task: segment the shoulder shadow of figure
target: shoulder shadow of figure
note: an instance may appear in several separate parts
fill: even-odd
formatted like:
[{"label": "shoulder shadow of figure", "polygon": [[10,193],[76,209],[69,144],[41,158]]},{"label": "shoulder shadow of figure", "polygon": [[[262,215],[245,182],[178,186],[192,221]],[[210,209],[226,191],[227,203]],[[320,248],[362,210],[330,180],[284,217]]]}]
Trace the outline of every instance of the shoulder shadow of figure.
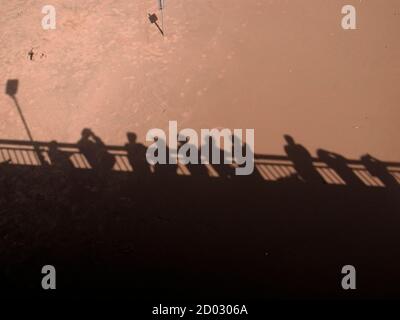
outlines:
[{"label": "shoulder shadow of figure", "polygon": [[318,149],[317,154],[320,160],[327,164],[331,168],[341,177],[348,186],[365,186],[359,178],[354,172],[348,165],[348,160],[343,156],[339,154],[327,151],[322,149]]},{"label": "shoulder shadow of figure", "polygon": [[80,151],[85,157],[89,163],[92,168],[97,171],[102,172],[111,171],[114,166],[116,162],[115,156],[109,153],[106,146],[102,140],[97,136],[93,133],[91,129],[86,128],[82,130],[81,137],[77,144]]},{"label": "shoulder shadow of figure", "polygon": [[126,150],[127,150],[128,160],[130,164],[133,169],[134,175],[139,178],[139,180],[143,179],[147,177],[151,174],[150,166],[148,162],[146,157],[147,147],[142,144],[137,142],[137,134],[130,132],[128,132],[127,135],[128,142],[125,146]]},{"label": "shoulder shadow of figure", "polygon": [[387,188],[394,188],[399,187],[399,184],[396,179],[388,170],[386,165],[382,162],[376,158],[368,154],[365,155],[361,157],[361,161],[366,168],[369,172],[369,173],[378,178],[379,178]]},{"label": "shoulder shadow of figure", "polygon": [[289,159],[293,162],[295,170],[298,174],[305,182],[315,184],[325,184],[325,182],[314,166],[312,157],[308,150],[303,146],[301,144],[297,144],[293,138],[289,135],[283,135],[287,143],[284,148],[287,155]]}]

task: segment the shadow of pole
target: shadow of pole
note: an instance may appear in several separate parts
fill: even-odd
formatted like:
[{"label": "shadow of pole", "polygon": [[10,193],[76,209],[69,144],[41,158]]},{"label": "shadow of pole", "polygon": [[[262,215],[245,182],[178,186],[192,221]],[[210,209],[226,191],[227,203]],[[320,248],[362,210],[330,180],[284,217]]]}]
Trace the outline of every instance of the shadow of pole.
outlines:
[{"label": "shadow of pole", "polygon": [[45,164],[46,164],[46,162],[43,156],[40,151],[39,147],[33,138],[33,137],[26,120],[23,114],[22,110],[16,97],[16,94],[18,90],[18,84],[19,84],[18,80],[8,80],[7,83],[6,90],[6,94],[10,96],[14,102],[21,119],[22,122],[27,133],[29,139],[32,143],[35,152],[37,157],[37,159],[40,165]]}]

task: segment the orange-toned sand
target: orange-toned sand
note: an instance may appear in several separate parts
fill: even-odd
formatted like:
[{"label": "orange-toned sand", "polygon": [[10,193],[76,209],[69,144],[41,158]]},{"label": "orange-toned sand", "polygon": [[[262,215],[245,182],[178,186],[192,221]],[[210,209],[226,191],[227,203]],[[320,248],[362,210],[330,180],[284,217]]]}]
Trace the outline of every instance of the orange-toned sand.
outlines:
[{"label": "orange-toned sand", "polygon": [[[313,153],[321,147],[354,159],[367,152],[386,161],[400,161],[400,41],[400,1],[356,0],[337,1],[317,0],[299,1],[275,0],[167,0],[165,14],[165,39],[148,19],[148,13],[158,13],[156,0],[45,0],[13,0],[2,3],[0,9],[0,84],[3,88],[8,79],[19,79],[20,85],[17,97],[35,139],[45,141],[55,139],[61,142],[77,142],[82,128],[89,127],[107,143],[121,145],[126,143],[126,131],[136,132],[142,142],[148,129],[159,127],[167,130],[168,120],[177,120],[180,127],[205,128],[223,127],[256,129],[256,153],[283,154],[283,134],[290,134]],[[13,102],[1,88],[0,101],[0,139],[28,139]],[[352,3],[357,9],[357,30],[346,31],[341,28],[341,7]],[[41,28],[42,5],[53,4],[57,10],[57,30],[47,32]],[[35,54],[31,62],[27,54],[32,48]]]}]

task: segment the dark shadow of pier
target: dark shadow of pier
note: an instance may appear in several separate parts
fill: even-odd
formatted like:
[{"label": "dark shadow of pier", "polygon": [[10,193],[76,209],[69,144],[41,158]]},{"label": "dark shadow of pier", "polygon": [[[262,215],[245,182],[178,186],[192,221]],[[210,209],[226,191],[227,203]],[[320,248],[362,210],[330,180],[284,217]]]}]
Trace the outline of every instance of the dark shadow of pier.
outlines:
[{"label": "dark shadow of pier", "polygon": [[[79,143],[0,140],[0,237],[2,241],[0,260],[0,281],[3,295],[41,296],[40,267],[51,263],[57,267],[58,283],[63,288],[58,295],[65,297],[80,295],[86,297],[124,297],[128,295],[141,299],[173,297],[178,298],[290,298],[307,297],[346,298],[339,285],[341,266],[354,264],[364,281],[353,297],[374,298],[383,296],[400,297],[400,257],[398,253],[400,213],[399,180],[400,164],[368,159],[350,160],[332,152],[320,150],[316,159],[293,143],[286,155],[255,155],[256,171],[250,176],[218,175],[227,170],[207,165],[199,171],[192,165],[177,165],[167,174],[161,174],[144,160],[146,147],[138,142],[135,134],[129,133],[124,146],[106,146],[94,132],[85,129]],[[38,161],[37,152],[41,154],[46,164]]]}]

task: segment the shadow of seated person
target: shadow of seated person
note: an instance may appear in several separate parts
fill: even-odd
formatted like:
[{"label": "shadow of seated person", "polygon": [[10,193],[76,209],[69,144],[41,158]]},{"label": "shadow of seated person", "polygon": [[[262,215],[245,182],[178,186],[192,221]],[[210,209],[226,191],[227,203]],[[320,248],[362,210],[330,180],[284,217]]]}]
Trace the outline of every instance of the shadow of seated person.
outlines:
[{"label": "shadow of seated person", "polygon": [[102,140],[97,136],[89,129],[85,128],[82,132],[81,137],[77,144],[80,151],[85,157],[89,163],[92,168],[97,171],[103,172],[112,170],[116,162],[115,156],[109,153],[106,146]]}]

